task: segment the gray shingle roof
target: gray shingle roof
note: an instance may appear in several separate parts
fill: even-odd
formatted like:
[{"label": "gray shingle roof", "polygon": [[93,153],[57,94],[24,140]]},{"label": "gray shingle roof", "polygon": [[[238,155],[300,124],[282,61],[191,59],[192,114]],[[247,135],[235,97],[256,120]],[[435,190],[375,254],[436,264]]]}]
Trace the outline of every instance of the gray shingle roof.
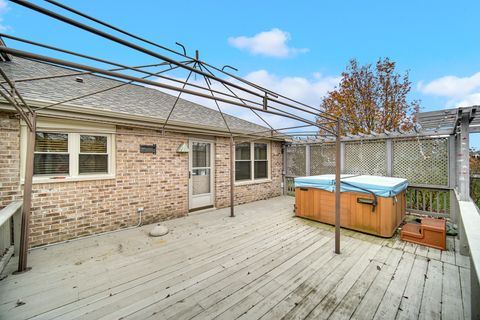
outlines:
[{"label": "gray shingle roof", "polygon": [[[150,88],[137,85],[126,85],[115,89],[73,101],[71,103],[78,106],[92,107],[106,111],[119,112],[132,115],[146,116],[158,119],[166,119],[176,98],[169,94]],[[23,82],[19,82],[15,85],[25,99],[58,102],[83,95],[103,89],[110,88],[123,82],[103,77],[91,75],[82,75],[83,83],[76,82],[76,76]],[[214,127],[222,131],[226,130],[224,122],[219,112],[209,108],[180,98],[170,119],[177,122]],[[70,72],[75,73],[73,70],[44,63],[16,57],[10,62],[0,62],[0,66],[11,80],[65,74]],[[226,114],[227,122],[233,131],[240,132],[251,132],[264,130],[267,128]]]}]

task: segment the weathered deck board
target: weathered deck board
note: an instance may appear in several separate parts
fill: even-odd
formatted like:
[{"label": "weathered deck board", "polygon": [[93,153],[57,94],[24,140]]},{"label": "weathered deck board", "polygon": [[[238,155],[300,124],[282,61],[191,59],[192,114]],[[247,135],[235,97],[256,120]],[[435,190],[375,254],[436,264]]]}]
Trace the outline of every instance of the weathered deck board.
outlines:
[{"label": "weathered deck board", "polygon": [[415,272],[412,268],[415,256],[412,253],[404,252],[402,257],[396,270],[392,277],[389,285],[377,310],[375,314],[374,319],[395,319],[396,314],[401,302],[406,285],[411,272]]},{"label": "weathered deck board", "polygon": [[[163,303],[161,302],[143,310],[142,313],[147,314],[151,308],[155,312],[161,311],[166,318],[171,318],[176,319],[182,315],[177,314],[180,310],[187,309],[191,309],[190,314],[194,315],[199,312],[193,311],[202,299],[210,298],[209,306],[215,303],[213,296],[226,287],[231,290],[233,286],[230,284],[234,283],[243,284],[240,279],[256,274],[258,275],[262,274],[262,269],[268,266],[272,268],[277,265],[288,259],[290,254],[295,254],[296,250],[303,250],[317,240],[315,233],[311,229],[307,238],[304,234],[297,234],[292,237],[288,237],[288,241],[283,241],[279,244],[280,248],[268,255],[258,257],[261,259],[249,259],[247,263],[241,263],[229,268],[227,274],[222,276],[221,281],[217,279],[212,279],[211,283],[202,285],[201,289],[193,289],[184,292],[180,301],[174,304]],[[204,300],[201,306],[207,306]],[[187,299],[183,299],[184,295]]]},{"label": "weathered deck board", "polygon": [[388,286],[397,268],[403,253],[403,251],[394,249],[381,269],[376,278],[371,285],[360,303],[352,316],[353,319],[372,319],[374,316]]},{"label": "weathered deck board", "polygon": [[[333,269],[343,269],[348,268],[350,264],[347,260],[353,256],[358,258],[365,250],[364,245],[359,246],[357,243],[352,243],[344,249],[343,254],[350,256],[346,259],[338,259],[339,256],[334,256],[329,262],[321,262],[321,267],[311,272],[308,268],[298,275],[289,282],[285,283],[277,287],[277,290],[268,295],[261,301],[247,311],[241,318],[248,319],[252,317],[259,317],[263,315],[284,299],[291,292],[296,292],[306,288],[318,288],[319,283],[324,282],[317,279],[320,278],[324,279],[324,275],[331,274]],[[378,245],[367,248],[375,251],[379,249]]]},{"label": "weathered deck board", "polygon": [[[302,319],[373,319],[412,319],[437,317],[460,318],[469,316],[469,259],[454,251],[456,242],[451,238],[448,243],[451,251],[442,252],[400,241],[397,236],[391,239],[383,239],[347,230],[342,230],[342,255],[333,254],[333,227],[302,219],[292,217],[293,198],[282,197],[238,206],[236,218],[228,218],[228,209],[212,211],[165,222],[172,232],[160,239],[149,238],[147,234],[149,226],[31,251],[29,260],[33,267],[32,271],[19,275],[9,275],[0,284],[0,319],[237,319],[277,319],[281,318]],[[16,260],[11,260],[7,272],[15,270]],[[19,298],[26,304],[16,307]]]},{"label": "weathered deck board", "polygon": [[423,293],[419,319],[441,319],[442,301],[442,271],[443,267],[442,263],[436,260],[429,260],[428,264],[425,284]]},{"label": "weathered deck board", "polygon": [[428,264],[427,259],[421,256],[415,256],[415,259],[410,276],[406,284],[406,288],[402,297],[401,302],[396,315],[396,319],[417,319],[419,315],[427,269]]},{"label": "weathered deck board", "polygon": [[464,319],[470,319],[471,317],[471,312],[470,291],[470,270],[465,268],[460,267],[459,269],[460,273],[460,281],[462,293],[462,298],[464,315]]},{"label": "weathered deck board", "polygon": [[333,319],[337,320],[344,319],[349,319],[355,311],[360,302],[383,267],[387,259],[392,252],[391,248],[384,246],[374,258],[370,261],[369,265],[356,281],[352,287],[342,299],[332,314],[329,319]]},{"label": "weathered deck board", "polygon": [[464,314],[463,311],[463,307],[461,290],[459,268],[460,267],[449,264],[443,264],[443,279],[442,302],[442,318],[455,320],[456,319],[463,319]]}]

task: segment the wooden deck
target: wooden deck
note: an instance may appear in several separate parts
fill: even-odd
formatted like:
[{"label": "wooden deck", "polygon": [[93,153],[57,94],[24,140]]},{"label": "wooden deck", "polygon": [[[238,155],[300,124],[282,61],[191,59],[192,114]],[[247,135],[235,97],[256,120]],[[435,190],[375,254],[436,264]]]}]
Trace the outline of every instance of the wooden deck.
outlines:
[{"label": "wooden deck", "polygon": [[449,251],[444,252],[402,242],[396,238],[387,240],[349,231],[342,231],[342,255],[334,255],[333,227],[292,217],[293,197],[281,197],[237,207],[237,218],[228,218],[228,209],[208,212],[166,222],[172,231],[164,238],[151,238],[146,235],[150,226],[30,251],[29,260],[32,271],[19,275],[11,275],[16,266],[16,259],[11,261],[4,274],[9,276],[0,281],[0,319],[260,319],[460,319],[469,318],[469,260],[456,252],[453,238],[449,239]]}]

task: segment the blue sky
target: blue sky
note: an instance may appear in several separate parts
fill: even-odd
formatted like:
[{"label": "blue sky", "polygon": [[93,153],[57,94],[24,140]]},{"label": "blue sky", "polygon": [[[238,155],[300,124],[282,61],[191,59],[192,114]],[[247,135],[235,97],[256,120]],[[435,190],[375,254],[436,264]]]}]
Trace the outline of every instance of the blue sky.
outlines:
[{"label": "blue sky", "polygon": [[[398,71],[409,70],[412,83],[411,99],[420,99],[423,112],[461,105],[480,104],[480,27],[478,20],[480,1],[252,1],[123,1],[70,1],[63,3],[174,49],[176,40],[183,43],[192,56],[197,48],[202,59],[219,66],[229,64],[240,69],[237,74],[312,104],[318,104],[322,96],[336,84],[349,59],[356,58],[362,63],[373,63],[380,57],[388,57],[397,62]],[[95,36],[58,22],[10,2],[0,1],[1,30],[6,33],[113,60],[131,65],[153,62],[151,58],[120,47]],[[480,148],[480,139],[472,136],[473,146]],[[26,49],[32,48],[9,42],[10,46]],[[55,8],[44,1],[33,1],[49,8]],[[40,53],[52,53],[36,49]]]}]

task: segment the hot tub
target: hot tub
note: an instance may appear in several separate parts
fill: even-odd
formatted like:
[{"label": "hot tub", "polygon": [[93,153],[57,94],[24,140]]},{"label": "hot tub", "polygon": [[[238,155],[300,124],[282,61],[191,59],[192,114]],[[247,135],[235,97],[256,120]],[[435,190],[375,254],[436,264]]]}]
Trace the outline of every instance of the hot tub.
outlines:
[{"label": "hot tub", "polygon": [[[405,214],[406,202],[405,193],[408,183],[407,179],[380,176],[358,175],[344,175],[341,178],[341,214],[340,223],[342,227],[359,231],[383,237],[391,237],[401,222]],[[295,212],[296,216],[302,217],[329,224],[335,224],[335,175],[318,175],[320,176],[299,177],[295,179]]]}]

